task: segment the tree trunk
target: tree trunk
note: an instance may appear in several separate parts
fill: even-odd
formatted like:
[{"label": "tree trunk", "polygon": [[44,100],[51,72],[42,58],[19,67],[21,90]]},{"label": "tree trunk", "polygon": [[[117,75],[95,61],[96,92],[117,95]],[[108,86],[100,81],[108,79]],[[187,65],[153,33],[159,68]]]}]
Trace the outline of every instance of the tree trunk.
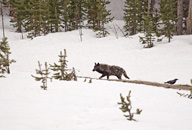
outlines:
[{"label": "tree trunk", "polygon": [[178,17],[177,26],[177,35],[182,35],[183,28],[182,24],[183,18],[183,0],[178,0],[177,3],[177,19]]},{"label": "tree trunk", "polygon": [[155,3],[156,0],[151,0],[151,11],[154,11],[154,7]]},{"label": "tree trunk", "polygon": [[189,3],[189,8],[187,20],[187,34],[191,34],[192,32],[192,0],[190,0]]},{"label": "tree trunk", "polygon": [[0,3],[0,13],[2,18],[2,22],[3,34],[3,38],[5,38],[4,23],[3,10],[3,5],[4,4]]}]

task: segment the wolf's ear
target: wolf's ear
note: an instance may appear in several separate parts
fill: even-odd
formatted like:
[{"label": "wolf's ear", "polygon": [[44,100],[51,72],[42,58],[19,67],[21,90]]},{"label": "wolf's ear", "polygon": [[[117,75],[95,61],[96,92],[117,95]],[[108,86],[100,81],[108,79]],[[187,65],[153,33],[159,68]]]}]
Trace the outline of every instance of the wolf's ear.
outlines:
[{"label": "wolf's ear", "polygon": [[95,65],[97,65],[96,62]]},{"label": "wolf's ear", "polygon": [[97,65],[99,66],[101,64],[98,63]]}]

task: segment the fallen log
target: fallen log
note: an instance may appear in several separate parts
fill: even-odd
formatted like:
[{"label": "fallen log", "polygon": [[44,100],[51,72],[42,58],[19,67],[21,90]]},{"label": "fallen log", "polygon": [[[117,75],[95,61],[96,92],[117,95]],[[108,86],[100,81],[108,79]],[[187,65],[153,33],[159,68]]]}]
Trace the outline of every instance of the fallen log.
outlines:
[{"label": "fallen log", "polygon": [[126,80],[110,79],[101,79],[88,77],[80,76],[76,76],[79,78],[85,78],[89,79],[102,80],[109,81],[122,82],[127,83],[140,84],[152,86],[158,87],[169,88],[173,89],[186,90],[191,90],[192,88],[192,86],[191,85],[179,84],[173,85],[162,83],[148,81],[136,80]]}]

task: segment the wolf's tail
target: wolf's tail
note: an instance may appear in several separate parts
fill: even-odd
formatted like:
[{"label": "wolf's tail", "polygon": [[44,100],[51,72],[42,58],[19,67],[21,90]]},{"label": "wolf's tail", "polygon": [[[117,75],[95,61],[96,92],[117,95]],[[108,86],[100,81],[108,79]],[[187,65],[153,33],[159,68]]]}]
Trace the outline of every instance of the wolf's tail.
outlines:
[{"label": "wolf's tail", "polygon": [[130,79],[124,70],[124,73],[123,73],[126,78],[129,79]]}]

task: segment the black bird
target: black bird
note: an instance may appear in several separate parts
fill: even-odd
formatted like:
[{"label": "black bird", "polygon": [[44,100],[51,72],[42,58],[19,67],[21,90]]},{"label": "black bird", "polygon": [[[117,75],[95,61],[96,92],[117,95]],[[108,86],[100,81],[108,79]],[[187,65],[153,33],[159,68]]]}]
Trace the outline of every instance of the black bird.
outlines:
[{"label": "black bird", "polygon": [[178,79],[173,79],[175,80],[171,80],[164,83],[171,84],[175,84]]}]

